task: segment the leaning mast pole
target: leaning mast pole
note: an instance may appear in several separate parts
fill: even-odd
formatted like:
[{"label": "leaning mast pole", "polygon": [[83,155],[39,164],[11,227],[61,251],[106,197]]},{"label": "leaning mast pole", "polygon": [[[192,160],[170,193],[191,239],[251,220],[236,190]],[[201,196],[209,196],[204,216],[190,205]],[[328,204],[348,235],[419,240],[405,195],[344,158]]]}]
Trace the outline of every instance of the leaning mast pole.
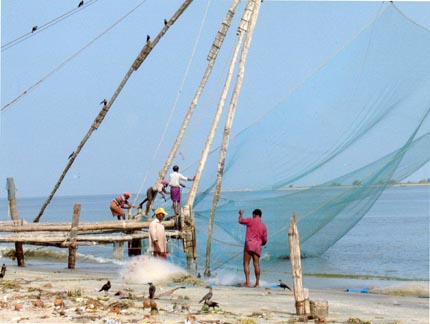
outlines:
[{"label": "leaning mast pole", "polygon": [[250,20],[248,22],[242,20],[238,31],[246,31],[246,37],[239,64],[239,68],[237,78],[237,82],[231,99],[226,121],[219,157],[217,175],[217,180],[209,222],[208,231],[206,255],[206,265],[204,274],[208,277],[210,276],[210,265],[211,245],[214,221],[217,204],[219,200],[226,155],[232,126],[239,96],[240,91],[243,81],[245,69],[245,65],[248,52],[257,20],[260,7],[261,4],[259,0],[254,0],[255,2]]},{"label": "leaning mast pole", "polygon": [[[197,190],[204,167],[215,135],[215,131],[218,125],[227,95],[230,86],[236,60],[243,42],[244,34],[239,27],[238,32],[239,37],[234,56],[232,59],[224,88],[210,129],[201,156],[196,174],[185,205],[182,211],[182,218],[186,226],[184,229],[184,248],[186,252],[187,262],[187,267],[191,270],[193,262],[196,258],[197,253],[196,248],[196,239],[194,221],[194,214],[192,209],[197,192]],[[247,50],[242,49],[241,59],[236,86],[234,91],[236,95],[233,96],[232,101],[230,105],[236,105],[243,78],[243,73],[246,57]],[[259,0],[249,0],[245,9],[241,22],[245,22],[244,25],[246,26],[256,10],[255,9],[259,4]]]},{"label": "leaning mast pole", "polygon": [[37,216],[32,222],[39,222],[40,217],[43,215],[44,211],[54,196],[71,166],[86,143],[94,131],[97,130],[101,123],[104,119],[112,105],[127,82],[133,72],[137,70],[155,46],[169,29],[191,3],[194,0],[185,0],[178,10],[174,14],[152,42],[147,42],[129,69],[118,87],[111,98],[103,107],[93,122],[90,128],[69,159],[67,164],[60,177],[47,199],[42,206]]}]

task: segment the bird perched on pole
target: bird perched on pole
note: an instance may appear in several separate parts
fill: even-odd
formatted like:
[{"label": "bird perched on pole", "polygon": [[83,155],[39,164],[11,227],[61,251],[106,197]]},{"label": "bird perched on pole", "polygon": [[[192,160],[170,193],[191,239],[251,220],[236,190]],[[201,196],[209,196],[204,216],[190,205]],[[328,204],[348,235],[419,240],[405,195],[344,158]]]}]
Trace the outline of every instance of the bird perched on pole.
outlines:
[{"label": "bird perched on pole", "polygon": [[209,292],[198,302],[200,303],[204,301],[205,303],[211,299],[213,295],[212,291],[212,287],[209,287]]},{"label": "bird perched on pole", "polygon": [[107,101],[108,100],[104,99],[99,103],[102,104],[105,106],[107,105]]},{"label": "bird perched on pole", "polygon": [[108,292],[111,287],[111,285],[110,281],[107,281],[107,283],[103,285],[99,291],[99,292],[104,291]]},{"label": "bird perched on pole", "polygon": [[31,33],[32,31],[32,33],[36,31],[38,28],[38,26],[33,26],[32,29]]},{"label": "bird perched on pole", "polygon": [[150,41],[150,35],[147,35],[146,40],[147,43],[151,42]]},{"label": "bird perched on pole", "polygon": [[78,8],[83,6],[84,4],[84,0],[81,0],[78,5]]},{"label": "bird perched on pole", "polygon": [[285,290],[285,288],[286,288],[291,291],[291,288],[280,279],[279,280],[279,285],[277,285]]},{"label": "bird perched on pole", "polygon": [[152,282],[148,282],[149,288],[149,298],[152,299],[153,299],[155,294],[156,288],[153,284]]}]

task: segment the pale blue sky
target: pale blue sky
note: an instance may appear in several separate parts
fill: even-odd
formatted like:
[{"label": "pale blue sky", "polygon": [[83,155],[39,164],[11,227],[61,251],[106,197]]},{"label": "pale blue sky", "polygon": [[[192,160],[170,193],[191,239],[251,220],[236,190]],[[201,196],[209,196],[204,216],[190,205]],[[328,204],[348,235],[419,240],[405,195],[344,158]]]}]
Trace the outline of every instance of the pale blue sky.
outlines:
[{"label": "pale blue sky", "polygon": [[[145,42],[147,33],[154,37],[162,27],[164,18],[169,18],[183,1],[162,0],[130,1],[104,0],[87,0],[84,7],[72,13],[80,1],[32,0],[26,1],[2,0],[1,5],[1,54],[0,179],[6,184],[6,177],[13,176],[20,196],[48,196],[67,163],[67,157],[77,146],[89,128],[100,108],[99,102],[104,98],[110,98]],[[76,160],[57,194],[68,195],[114,193],[126,191],[140,192],[153,182],[167,155],[205,67],[207,51],[231,1],[201,1],[195,1],[161,41],[138,71],[133,74],[99,129],[94,133]],[[264,88],[265,104],[270,108],[367,25],[381,9],[383,2],[293,2],[264,0],[250,53],[264,54],[270,64],[252,64],[250,74],[261,80],[271,74],[273,84],[255,85]],[[204,131],[208,126],[202,112],[191,136],[184,139],[185,145],[175,162],[183,166],[190,165],[199,157]],[[396,6],[408,17],[430,30],[430,2],[395,2]],[[252,122],[262,111],[239,109],[236,117],[238,130]],[[219,84],[233,44],[226,42],[227,53],[220,55],[220,70],[213,75],[212,88]],[[256,90],[251,87],[242,93],[239,105],[250,106],[249,93]],[[430,176],[429,165],[411,178],[417,180]],[[61,64],[93,40],[93,44],[60,68]],[[138,8],[103,36],[101,34],[140,4]],[[209,97],[200,103],[204,112],[216,99]],[[281,58],[283,67],[288,73],[276,74]],[[6,197],[5,185],[0,185],[0,197]],[[194,50],[195,42],[200,34],[199,46]],[[38,25],[40,29],[31,34],[32,27]],[[30,90],[27,95],[20,96],[25,90]],[[43,24],[53,22],[44,29]]]}]

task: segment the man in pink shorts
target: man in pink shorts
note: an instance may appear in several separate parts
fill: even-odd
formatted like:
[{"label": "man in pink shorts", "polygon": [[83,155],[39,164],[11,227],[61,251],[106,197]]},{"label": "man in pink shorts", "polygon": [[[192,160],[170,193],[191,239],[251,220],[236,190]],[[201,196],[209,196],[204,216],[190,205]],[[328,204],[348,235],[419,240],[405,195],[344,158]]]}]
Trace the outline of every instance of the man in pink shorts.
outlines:
[{"label": "man in pink shorts", "polygon": [[180,173],[179,172],[179,166],[175,165],[174,167],[173,165],[173,173],[170,174],[170,179],[169,183],[171,190],[170,188],[170,193],[171,199],[173,203],[172,207],[176,215],[179,215],[181,210],[181,203],[180,205],[181,197],[181,187],[186,187],[185,185],[180,182],[180,180],[189,181],[194,181],[195,177],[191,178],[186,177]]}]

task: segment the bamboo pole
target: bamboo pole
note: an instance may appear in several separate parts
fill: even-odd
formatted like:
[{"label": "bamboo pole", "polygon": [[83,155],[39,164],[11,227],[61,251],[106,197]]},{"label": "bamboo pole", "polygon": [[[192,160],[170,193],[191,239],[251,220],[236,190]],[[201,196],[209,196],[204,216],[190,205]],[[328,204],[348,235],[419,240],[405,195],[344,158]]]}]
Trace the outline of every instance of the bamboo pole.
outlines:
[{"label": "bamboo pole", "polygon": [[208,56],[208,63],[199,85],[196,91],[189,107],[178,134],[163,167],[159,172],[159,180],[162,180],[165,176],[177,152],[194,111],[197,105],[202,92],[212,71],[219,51],[223,43],[226,34],[231,24],[232,19],[235,13],[236,8],[240,1],[238,0],[234,0],[227,14],[218,31]]},{"label": "bamboo pole", "polygon": [[307,315],[310,307],[309,304],[309,296],[303,287],[302,278],[301,256],[300,249],[300,243],[299,234],[296,222],[296,215],[294,212],[289,226],[288,236],[289,240],[290,254],[291,267],[292,271],[294,296],[295,298],[296,315]]},{"label": "bamboo pole", "polygon": [[[18,223],[19,219],[18,214],[18,210],[16,205],[16,201],[15,188],[14,181],[12,177],[8,177],[7,180],[8,197],[9,203],[10,214],[11,218],[13,221]],[[17,263],[18,267],[25,267],[25,263],[24,256],[23,247],[22,243],[16,242],[15,243],[15,255],[17,259]]]},{"label": "bamboo pole", "polygon": [[[20,242],[22,243],[47,246],[51,246],[66,247],[72,244],[69,238],[69,233],[67,232],[54,234],[43,232],[36,232],[31,235],[25,233],[0,236],[0,243]],[[90,245],[129,241],[135,239],[147,239],[149,236],[148,232],[139,231],[132,234],[120,235],[81,235],[81,232],[76,238],[76,245]],[[166,231],[166,237],[173,238],[182,238],[182,233],[179,231]]]},{"label": "bamboo pole", "polygon": [[[81,234],[90,233],[93,231],[109,231],[113,232],[131,230],[140,230],[145,228],[149,228],[150,222],[128,221],[117,221],[113,222],[91,223],[78,223],[78,230]],[[18,226],[13,224],[0,226],[0,232],[38,232],[42,231],[53,232],[65,232],[69,231],[71,227],[71,223],[31,223]],[[175,220],[169,220],[167,221],[163,221],[162,223],[166,229],[170,229],[175,228]]]},{"label": "bamboo pole", "polygon": [[220,195],[223,173],[229,140],[240,91],[243,81],[245,70],[245,65],[248,52],[252,39],[253,33],[257,20],[261,2],[257,0],[253,2],[249,1],[244,13],[239,30],[239,35],[243,35],[246,31],[246,37],[239,64],[239,69],[233,94],[231,99],[226,121],[219,157],[216,186],[209,220],[207,246],[206,251],[206,259],[205,276],[210,276],[210,264],[211,244],[215,214]]},{"label": "bamboo pole", "polygon": [[87,133],[81,141],[69,159],[67,164],[60,177],[47,199],[42,206],[38,214],[33,222],[39,222],[40,217],[43,215],[44,211],[52,199],[77,156],[94,131],[97,130],[101,123],[103,121],[109,110],[133,72],[136,71],[152,50],[169,28],[179,17],[191,3],[193,0],[185,0],[184,2],[152,42],[145,44],[134,62],[127,72],[111,98],[103,107],[93,122],[93,123]]}]

